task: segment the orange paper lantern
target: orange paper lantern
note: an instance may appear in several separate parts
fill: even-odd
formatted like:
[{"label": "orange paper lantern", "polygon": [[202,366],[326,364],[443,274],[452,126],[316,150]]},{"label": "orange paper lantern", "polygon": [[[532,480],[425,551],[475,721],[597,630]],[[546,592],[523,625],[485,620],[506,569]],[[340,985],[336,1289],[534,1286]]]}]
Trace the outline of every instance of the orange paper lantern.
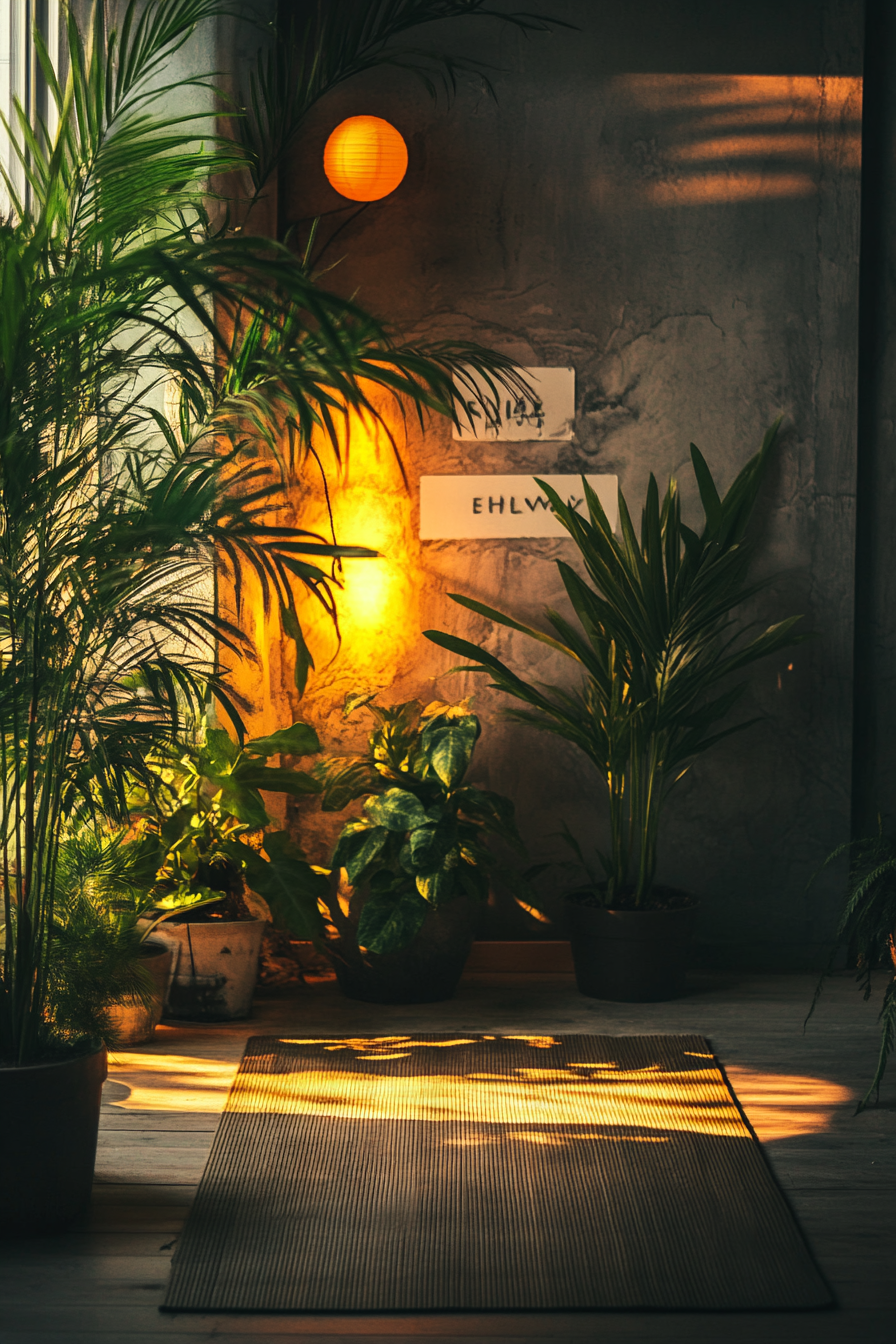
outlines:
[{"label": "orange paper lantern", "polygon": [[335,128],[327,140],[324,153],[324,169],[329,182],[338,193],[351,200],[368,202],[381,199],[395,190],[405,176],[408,164],[407,148],[401,135],[391,124],[379,117],[363,115],[348,118]]}]

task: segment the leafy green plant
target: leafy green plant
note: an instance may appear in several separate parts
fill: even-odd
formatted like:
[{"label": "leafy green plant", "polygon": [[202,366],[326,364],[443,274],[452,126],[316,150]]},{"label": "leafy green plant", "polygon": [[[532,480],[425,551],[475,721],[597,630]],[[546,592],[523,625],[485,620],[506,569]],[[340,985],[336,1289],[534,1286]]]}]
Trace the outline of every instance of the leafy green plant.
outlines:
[{"label": "leafy green plant", "polygon": [[315,730],[300,721],[278,732],[237,745],[226,731],[201,723],[193,743],[184,743],[157,762],[158,774],[152,790],[132,799],[144,827],[157,838],[159,850],[150,891],[154,907],[198,895],[224,904],[226,917],[240,917],[243,911],[241,900],[244,881],[267,905],[275,922],[302,938],[316,939],[323,929],[319,906],[328,889],[326,871],[312,866],[287,832],[266,830],[271,822],[260,791],[296,796],[319,794],[323,786],[313,775],[297,769],[271,767],[264,762],[278,754],[297,757],[321,751]]},{"label": "leafy green plant", "polygon": [[665,799],[696,757],[723,738],[748,727],[753,720],[722,726],[746,686],[731,679],[742,669],[794,641],[795,616],[751,634],[733,614],[763,586],[746,580],[753,549],[748,530],[759,488],[777,437],[779,421],[767,432],[760,449],[721,498],[701,452],[691,444],[691,457],[706,521],[699,534],[682,523],[677,482],[671,477],[662,503],[655,478],[651,474],[638,539],[623,494],[619,493],[619,534],[617,538],[595,492],[582,480],[589,516],[580,515],[542,482],[538,482],[577,548],[588,578],[560,559],[558,568],[578,625],[556,610],[545,612],[552,634],[534,628],[471,598],[451,593],[452,600],[496,623],[521,632],[569,658],[584,675],[580,687],[527,683],[487,650],[448,633],[424,632],[436,644],[475,661],[470,670],[491,675],[492,685],[527,706],[507,711],[510,718],[574,742],[596,766],[609,792],[610,852],[598,852],[604,880],[593,881],[594,899],[616,908],[649,904],[656,868],[659,824]]},{"label": "leafy green plant", "polygon": [[877,835],[842,844],[827,857],[824,867],[848,856],[850,863],[845,906],[839,922],[828,965],[820,979],[806,1021],[812,1016],[827,977],[833,973],[839,952],[844,949],[857,967],[856,980],[862,986],[866,1002],[873,992],[872,972],[882,965],[892,972],[886,984],[880,1013],[881,1037],[878,1061],[871,1084],[856,1108],[857,1114],[871,1104],[872,1095],[878,1099],[889,1056],[896,1042],[896,838],[880,829]]},{"label": "leafy green plant", "polygon": [[[207,112],[184,113],[176,104],[182,92],[214,94],[203,75],[166,82],[166,66],[200,23],[228,9],[216,0],[129,0],[116,30],[108,26],[105,3],[95,4],[85,39],[71,11],[67,17],[67,77],[62,86],[39,39],[38,58],[59,126],[53,133],[19,107],[9,132],[26,186],[22,194],[6,179],[12,212],[0,224],[0,865],[4,934],[0,996],[0,1057],[25,1064],[53,1044],[48,1006],[56,937],[54,911],[60,843],[69,823],[95,816],[124,824],[134,783],[152,788],[151,758],[179,739],[184,708],[199,713],[210,688],[241,734],[243,726],[226,690],[226,659],[253,653],[239,625],[245,577],[255,575],[266,607],[279,608],[283,629],[296,641],[296,684],[301,690],[312,664],[297,617],[296,593],[304,587],[333,611],[330,564],[340,556],[372,556],[367,548],[336,545],[295,525],[288,512],[285,485],[310,451],[313,429],[338,444],[337,420],[354,410],[373,414],[370,386],[452,416],[452,366],[510,371],[513,362],[466,345],[433,356],[398,348],[382,327],[353,303],[323,292],[286,248],[271,240],[211,227],[207,186],[246,164],[242,146],[208,132]],[[237,597],[236,623],[217,611],[212,590],[225,576]]]},{"label": "leafy green plant", "polygon": [[163,919],[218,899],[217,893],[182,891],[153,895],[161,853],[158,836],[129,837],[125,828],[111,832],[84,825],[67,834],[60,848],[52,928],[54,954],[49,965],[47,1014],[58,1040],[100,1039],[115,1045],[110,1006],[124,1002],[148,1004],[153,983],[141,962],[140,951],[146,939]]},{"label": "leafy green plant", "polygon": [[521,848],[511,800],[464,782],[481,728],[467,701],[454,704],[436,702],[424,707],[416,700],[388,708],[374,705],[372,696],[347,696],[345,714],[365,704],[375,721],[365,756],[328,759],[318,771],[324,784],[322,809],[339,812],[353,800],[364,796],[363,815],[344,826],[332,860],[334,869],[344,868],[351,886],[365,885],[369,891],[357,928],[358,945],[369,954],[401,950],[413,940],[431,910],[461,896],[487,901],[489,891],[488,871],[498,862],[484,841],[491,834]]},{"label": "leafy green plant", "polygon": [[223,729],[209,728],[206,720],[197,724],[193,742],[183,742],[157,770],[152,794],[134,795],[135,824],[112,832],[85,824],[67,832],[59,851],[52,930],[54,952],[48,975],[48,1017],[58,1038],[116,1040],[109,1010],[117,1002],[147,1002],[153,985],[140,960],[141,945],[164,920],[197,912],[250,917],[241,900],[244,878],[267,903],[275,920],[303,937],[317,937],[323,925],[317,904],[327,893],[326,872],[312,867],[284,832],[263,832],[269,821],[260,790],[297,795],[320,793],[322,784],[302,771],[269,767],[263,762],[276,753],[297,756],[321,750],[315,732],[303,723],[238,746]]}]

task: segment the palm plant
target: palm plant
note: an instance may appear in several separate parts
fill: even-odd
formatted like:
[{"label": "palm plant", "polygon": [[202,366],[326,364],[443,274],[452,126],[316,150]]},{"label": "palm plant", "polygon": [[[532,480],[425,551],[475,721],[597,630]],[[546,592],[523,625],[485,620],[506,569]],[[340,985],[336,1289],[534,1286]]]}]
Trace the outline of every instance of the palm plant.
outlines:
[{"label": "palm plant", "polygon": [[556,563],[579,626],[554,610],[545,612],[553,634],[533,628],[471,598],[450,594],[460,605],[541,642],[573,661],[584,675],[580,688],[529,684],[485,649],[452,635],[434,631],[424,632],[436,644],[474,660],[472,671],[490,674],[493,685],[528,707],[508,710],[508,717],[574,742],[593,762],[608,787],[611,844],[607,853],[598,851],[604,880],[590,874],[596,900],[615,908],[648,904],[656,872],[658,832],[663,803],[697,756],[723,738],[746,728],[753,720],[721,726],[746,687],[730,679],[743,668],[792,642],[796,616],[749,634],[733,613],[763,586],[745,581],[753,550],[748,530],[758,491],[778,433],[777,421],[724,497],[720,497],[702,454],[691,444],[691,457],[706,521],[699,535],[682,522],[677,483],[671,478],[661,504],[656,481],[651,474],[638,539],[623,494],[619,493],[620,537],[616,536],[595,492],[582,479],[589,517],[581,516],[544,483],[538,482],[576,546],[590,582],[564,560]]},{"label": "palm plant", "polygon": [[869,1087],[855,1109],[858,1114],[878,1098],[889,1056],[896,1042],[896,838],[880,827],[876,835],[845,843],[834,850],[825,861],[824,867],[848,856],[850,864],[845,905],[838,926],[828,965],[819,982],[807,1018],[814,1012],[826,978],[834,971],[839,951],[845,950],[856,970],[856,979],[868,1001],[873,989],[872,971],[884,965],[891,973],[885,987],[879,1019],[881,1026],[880,1048],[875,1072]]},{"label": "palm plant", "polygon": [[[61,85],[38,37],[34,40],[59,123],[54,132],[19,109],[9,133],[27,185],[23,194],[7,179],[12,214],[0,224],[0,872],[3,907],[0,1056],[22,1063],[38,1057],[56,1030],[48,1018],[59,854],[67,826],[95,815],[123,823],[131,787],[152,785],[149,757],[176,742],[184,710],[198,714],[209,688],[241,733],[238,711],[227,696],[224,657],[252,655],[240,628],[215,610],[213,579],[226,572],[239,600],[244,576],[251,572],[297,645],[296,680],[301,689],[311,663],[296,615],[295,594],[302,584],[333,609],[325,564],[342,555],[373,555],[363,547],[338,546],[291,525],[279,513],[288,469],[300,464],[316,426],[335,439],[335,416],[371,409],[367,389],[372,383],[423,408],[453,414],[452,366],[476,364],[499,376],[512,362],[470,347],[442,348],[434,358],[396,347],[382,328],[353,304],[321,291],[286,249],[272,241],[213,230],[205,207],[207,184],[246,162],[241,146],[210,134],[204,117],[170,110],[185,82],[165,84],[166,65],[200,22],[221,12],[218,0],[129,0],[117,29],[108,26],[105,3],[96,3],[86,36],[67,15],[67,80]],[[175,388],[173,417],[163,411],[165,389]]]}]

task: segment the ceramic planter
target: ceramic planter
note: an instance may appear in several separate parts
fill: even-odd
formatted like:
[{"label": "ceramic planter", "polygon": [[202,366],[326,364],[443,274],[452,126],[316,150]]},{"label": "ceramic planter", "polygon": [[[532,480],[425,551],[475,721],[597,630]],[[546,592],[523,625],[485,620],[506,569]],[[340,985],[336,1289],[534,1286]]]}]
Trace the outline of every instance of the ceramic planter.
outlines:
[{"label": "ceramic planter", "polygon": [[212,920],[201,923],[174,923],[169,920],[157,927],[153,937],[171,946],[174,962],[164,1012],[166,1018],[200,1021],[227,1021],[249,1016],[258,973],[259,956],[265,925],[263,920],[241,921]]},{"label": "ceramic planter", "polygon": [[85,1214],[89,1206],[95,1161],[102,1086],[107,1072],[107,1052],[103,1046],[94,1053],[58,1062],[0,1069],[0,1154],[3,1160],[0,1175],[0,1236],[58,1232]]},{"label": "ceramic planter", "polygon": [[154,985],[151,1004],[147,1007],[138,1002],[115,1004],[109,1008],[110,1020],[115,1032],[116,1046],[126,1046],[144,1043],[152,1038],[155,1028],[161,1020],[167,990],[172,959],[172,947],[165,942],[148,939],[142,944],[140,957],[142,964],[152,977]]},{"label": "ceramic planter", "polygon": [[382,1004],[403,1004],[435,1002],[451,998],[455,992],[470,952],[481,908],[479,902],[460,896],[431,911],[415,939],[407,948],[391,953],[361,955],[354,933],[366,895],[359,893],[353,899],[349,920],[339,922],[341,938],[332,944],[332,959],[338,983],[343,993],[353,999]]},{"label": "ceramic planter", "polygon": [[684,992],[688,951],[698,911],[698,903],[671,891],[683,903],[667,909],[639,910],[614,910],[582,904],[575,893],[567,898],[566,907],[577,985],[580,993],[589,997],[626,1002],[653,1002],[676,998]]}]

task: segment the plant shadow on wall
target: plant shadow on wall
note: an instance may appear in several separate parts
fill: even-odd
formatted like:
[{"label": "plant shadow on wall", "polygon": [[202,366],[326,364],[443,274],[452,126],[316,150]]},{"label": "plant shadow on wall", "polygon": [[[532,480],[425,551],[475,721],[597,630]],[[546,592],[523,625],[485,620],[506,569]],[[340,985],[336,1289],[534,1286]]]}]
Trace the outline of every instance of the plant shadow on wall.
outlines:
[{"label": "plant shadow on wall", "polygon": [[853,76],[626,74],[612,80],[613,121],[603,132],[616,153],[616,167],[603,186],[617,187],[622,183],[656,208],[695,207],[812,197],[819,191],[819,174],[832,165],[858,179],[861,160],[861,79]]},{"label": "plant shadow on wall", "polygon": [[[120,26],[110,28],[104,3],[94,7],[85,39],[72,13],[67,14],[67,81],[61,86],[39,37],[34,42],[57,126],[53,133],[18,106],[9,134],[27,186],[21,194],[7,177],[10,211],[0,224],[0,867],[3,933],[0,1003],[0,1149],[18,1155],[1,1195],[4,1230],[60,1225],[78,1214],[89,1196],[104,1054],[89,1023],[68,1024],[56,1006],[71,951],[59,902],[61,850],[72,833],[91,826],[100,837],[128,822],[131,790],[154,787],[153,759],[176,746],[184,724],[200,716],[210,693],[240,740],[245,732],[228,686],[228,661],[254,657],[239,596],[250,577],[295,644],[295,683],[302,689],[311,663],[297,615],[296,594],[307,591],[333,612],[327,565],[340,557],[373,555],[367,547],[341,545],[286,521],[286,483],[305,466],[313,430],[321,429],[338,452],[337,417],[373,409],[366,389],[373,385],[423,411],[454,415],[453,371],[477,366],[485,376],[514,380],[512,361],[473,346],[401,347],[359,306],[322,290],[289,250],[275,241],[211,226],[206,185],[247,168],[247,150],[236,141],[208,135],[207,114],[177,109],[179,93],[214,95],[201,73],[166,84],[168,65],[201,23],[224,12],[217,0],[157,0],[122,5]],[[38,1092],[58,1067],[82,1090],[84,1123],[58,1130],[66,1105],[48,1106]],[[233,620],[217,611],[211,589],[226,581],[238,597]],[[28,1177],[37,1173],[54,1197],[43,1205]]]},{"label": "plant shadow on wall", "polygon": [[[775,447],[780,421],[722,498],[700,451],[691,444],[691,458],[706,522],[699,534],[682,523],[677,482],[671,477],[663,500],[651,474],[638,537],[621,490],[619,494],[620,535],[617,539],[597,496],[583,479],[589,517],[581,516],[541,481],[558,517],[576,545],[588,579],[561,559],[558,568],[578,626],[556,611],[546,611],[551,635],[470,598],[451,593],[452,600],[492,621],[525,634],[572,660],[585,675],[579,689],[528,683],[484,648],[444,632],[425,631],[435,644],[474,660],[471,670],[491,675],[492,685],[527,706],[506,711],[510,719],[558,735],[579,747],[594,763],[607,787],[611,846],[591,859],[590,846],[565,833],[588,883],[567,899],[579,988],[597,997],[641,1000],[669,998],[683,988],[684,955],[697,909],[692,897],[655,884],[660,821],[665,800],[698,755],[756,720],[725,725],[746,684],[731,681],[745,667],[801,638],[792,631],[799,617],[790,617],[755,633],[736,618],[735,612],[763,586],[746,578],[754,547],[749,527],[762,477]],[[529,871],[532,878],[549,865]]]}]

